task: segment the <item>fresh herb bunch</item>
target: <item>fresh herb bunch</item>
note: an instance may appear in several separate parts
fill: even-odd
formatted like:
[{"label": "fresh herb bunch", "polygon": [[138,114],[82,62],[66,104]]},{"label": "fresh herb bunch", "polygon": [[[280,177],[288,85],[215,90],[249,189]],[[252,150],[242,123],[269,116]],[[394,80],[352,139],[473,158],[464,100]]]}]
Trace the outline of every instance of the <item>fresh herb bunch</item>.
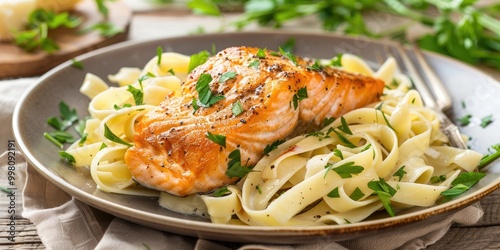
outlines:
[{"label": "fresh herb bunch", "polygon": [[[455,1],[437,0],[405,0],[401,1],[393,0],[360,0],[356,1],[336,0],[242,0],[238,1],[244,8],[243,14],[232,24],[239,28],[243,28],[252,23],[280,28],[286,22],[306,16],[315,15],[321,21],[323,29],[327,31],[341,31],[348,34],[364,35],[369,37],[378,38],[386,37],[406,41],[406,31],[409,24],[419,23],[430,28],[428,32],[419,37],[416,42],[422,48],[451,56],[471,64],[483,63],[500,69],[500,22],[498,18],[500,14],[500,2],[493,3],[481,6],[477,5],[477,0],[459,0]],[[410,22],[393,29],[376,32],[370,29],[364,19],[363,14],[370,11],[406,17]],[[222,15],[219,6],[234,4],[237,0],[190,0],[187,5],[196,13],[218,16]]]},{"label": "fresh herb bunch", "polygon": [[[81,18],[66,11],[64,12],[57,13],[53,11],[42,9],[35,9],[29,16],[25,30],[16,32],[14,36],[14,43],[28,53],[40,50],[50,53],[58,51],[59,47],[55,41],[49,37],[50,31],[63,27],[71,29],[77,28],[82,22]],[[96,7],[105,21],[97,23],[82,31],[85,32],[97,30],[102,37],[111,37],[119,33],[123,32],[123,29],[115,26],[111,23],[107,21],[109,14],[109,10],[105,3],[108,1],[115,1],[113,0],[95,0]]]}]

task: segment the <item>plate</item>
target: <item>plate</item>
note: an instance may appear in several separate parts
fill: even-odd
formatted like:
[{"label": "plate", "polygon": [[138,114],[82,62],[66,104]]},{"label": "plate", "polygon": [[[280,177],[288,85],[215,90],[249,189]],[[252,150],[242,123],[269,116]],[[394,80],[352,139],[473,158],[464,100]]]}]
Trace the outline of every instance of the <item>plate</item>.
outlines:
[{"label": "plate", "polygon": [[[284,32],[246,32],[244,33],[225,33],[198,35],[170,38],[141,42],[127,42],[94,51],[77,58],[86,66],[84,70],[73,68],[69,62],[63,63],[41,77],[23,96],[16,107],[13,119],[14,133],[19,147],[26,158],[43,176],[63,190],[80,200],[92,206],[121,218],[150,227],[178,234],[225,241],[271,243],[295,243],[316,242],[323,237],[337,241],[352,239],[390,230],[398,230],[424,223],[430,223],[444,218],[450,214],[475,202],[500,187],[500,162],[492,163],[487,169],[487,176],[465,194],[447,203],[427,208],[414,208],[406,210],[393,217],[388,217],[384,214],[374,216],[363,222],[353,224],[310,227],[255,227],[213,224],[202,218],[174,213],[159,206],[156,199],[105,193],[98,190],[89,173],[85,168],[76,169],[69,166],[59,159],[56,147],[42,136],[43,132],[53,130],[47,124],[47,118],[58,114],[58,102],[63,101],[75,108],[80,116],[87,114],[88,98],[78,92],[87,71],[106,79],[108,74],[114,74],[122,67],[143,67],[156,53],[156,48],[161,45],[164,51],[173,51],[186,54],[192,54],[204,50],[211,51],[212,45],[219,49],[242,45],[273,49],[277,48],[291,38],[296,40],[294,54],[316,58],[329,58],[344,52],[355,54],[375,63],[380,51],[389,44],[360,38],[321,34]],[[457,61],[433,53],[425,53],[425,56],[449,90],[453,98],[454,112],[457,118],[469,113],[475,115],[471,124],[462,128],[462,132],[471,136],[470,147],[485,154],[490,146],[499,142],[499,138],[492,137],[500,130],[500,121],[496,121],[485,128],[480,127],[480,117],[496,113],[495,107],[500,107],[500,84],[488,76],[473,68]]]}]

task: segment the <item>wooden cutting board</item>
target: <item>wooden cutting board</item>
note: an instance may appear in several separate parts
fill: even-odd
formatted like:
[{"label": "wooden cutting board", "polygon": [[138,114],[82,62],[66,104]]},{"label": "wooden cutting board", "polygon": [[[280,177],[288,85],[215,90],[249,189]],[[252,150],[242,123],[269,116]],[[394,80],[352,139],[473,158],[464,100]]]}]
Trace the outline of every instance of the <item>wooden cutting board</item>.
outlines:
[{"label": "wooden cutting board", "polygon": [[132,12],[122,1],[106,1],[109,11],[109,17],[108,21],[125,31],[112,37],[102,37],[95,31],[84,33],[78,32],[78,28],[81,29],[103,21],[103,17],[98,11],[94,0],[83,0],[77,5],[72,13],[82,18],[83,21],[77,29],[60,28],[49,33],[49,37],[55,40],[61,50],[51,54],[41,51],[37,51],[33,53],[27,53],[9,41],[0,42],[0,78],[21,77],[41,75],[59,64],[86,52],[115,43],[123,41],[127,38]]}]

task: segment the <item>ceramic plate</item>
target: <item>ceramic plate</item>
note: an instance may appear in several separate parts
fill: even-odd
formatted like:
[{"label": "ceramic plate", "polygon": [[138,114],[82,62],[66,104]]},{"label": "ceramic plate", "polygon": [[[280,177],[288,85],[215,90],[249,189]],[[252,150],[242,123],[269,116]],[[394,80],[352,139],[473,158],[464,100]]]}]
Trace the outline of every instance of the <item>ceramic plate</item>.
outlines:
[{"label": "ceramic plate", "polygon": [[[387,217],[385,213],[373,216],[361,223],[315,227],[255,227],[213,224],[201,218],[175,213],[160,207],[155,199],[105,193],[98,190],[89,173],[85,168],[75,169],[62,162],[57,153],[58,149],[42,136],[43,132],[54,130],[47,125],[47,118],[58,114],[58,102],[63,101],[75,108],[80,116],[87,114],[88,98],[78,92],[86,73],[91,72],[107,80],[107,74],[114,74],[122,67],[143,67],[156,53],[156,48],[161,45],[164,51],[173,51],[189,55],[204,50],[211,51],[213,43],[219,50],[227,47],[244,45],[276,49],[291,37],[296,40],[294,54],[315,58],[331,58],[339,53],[350,52],[371,61],[376,62],[385,43],[357,38],[319,34],[271,32],[273,33],[223,33],[180,37],[141,42],[127,42],[91,52],[77,58],[85,65],[84,71],[74,68],[67,62],[57,67],[40,78],[34,86],[28,90],[19,102],[14,113],[13,123],[15,136],[19,147],[32,165],[47,179],[76,198],[90,205],[124,219],[144,225],[174,233],[216,240],[246,242],[275,243],[300,243],[318,241],[322,236],[337,241],[351,239],[389,230],[397,230],[422,223],[428,223],[441,219],[489,194],[499,187],[500,179],[500,163],[491,164],[487,170],[488,174],[470,191],[450,202],[433,207],[408,209],[394,217]],[[479,127],[480,117],[496,113],[495,107],[500,107],[500,84],[476,69],[451,59],[434,54],[425,53],[426,57],[442,79],[453,96],[454,112],[457,118],[469,113],[475,116],[470,125],[462,128],[462,132],[469,135],[473,138],[469,145],[478,152],[487,153],[488,147],[499,142],[498,133],[500,129],[500,121],[496,121],[486,128]],[[466,103],[465,109],[460,103]]]}]

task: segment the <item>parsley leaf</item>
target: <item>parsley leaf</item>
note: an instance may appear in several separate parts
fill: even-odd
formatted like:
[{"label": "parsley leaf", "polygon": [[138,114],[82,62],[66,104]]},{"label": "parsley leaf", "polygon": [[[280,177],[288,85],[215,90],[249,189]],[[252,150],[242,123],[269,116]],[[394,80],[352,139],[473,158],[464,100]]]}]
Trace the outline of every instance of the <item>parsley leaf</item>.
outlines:
[{"label": "parsley leaf", "polygon": [[113,133],[107,125],[105,122],[104,127],[104,134],[105,138],[109,139],[109,140],[119,144],[122,144],[127,146],[132,147],[133,145],[125,141]]},{"label": "parsley leaf", "polygon": [[330,118],[325,117],[323,121],[323,126],[325,127],[331,124],[335,121],[336,118],[334,117],[328,117]]},{"label": "parsley leaf", "polygon": [[314,61],[316,62],[312,65],[311,66],[307,66],[307,69],[315,71],[322,71],[324,67],[325,66],[320,65],[318,61]]},{"label": "parsley leaf", "polygon": [[212,134],[212,133],[207,131],[206,136],[208,139],[221,146],[225,148],[226,146],[226,137],[224,135]]},{"label": "parsley leaf", "polygon": [[290,52],[291,51],[287,51],[283,50],[280,46],[279,48],[279,51],[281,55],[290,60],[291,60],[294,65],[298,65],[298,63],[295,55]]},{"label": "parsley leaf", "polygon": [[206,73],[202,73],[199,78],[196,84],[196,89],[198,93],[199,98],[199,102],[205,107],[209,107],[221,100],[225,99],[226,98],[222,95],[213,95],[209,85],[212,81],[212,77],[211,75]]},{"label": "parsley leaf", "polygon": [[452,181],[451,186],[451,188],[440,193],[443,197],[440,201],[440,203],[443,203],[449,201],[467,191],[473,186],[479,182],[486,174],[485,173],[477,172],[468,172],[464,173],[461,173],[456,179]]},{"label": "parsley leaf", "polygon": [[237,73],[234,71],[228,71],[230,72],[225,72],[219,79],[219,83],[223,83],[227,81],[227,80],[234,79],[236,77]]},{"label": "parsley leaf", "polygon": [[157,65],[161,65],[162,59],[163,50],[161,46],[158,46],[157,49]]},{"label": "parsley leaf", "polygon": [[197,67],[202,64],[206,62],[210,56],[210,54],[208,51],[204,50],[196,54],[194,54],[190,56],[190,60],[188,68],[188,72],[190,72]]},{"label": "parsley leaf", "polygon": [[298,106],[299,101],[303,100],[307,98],[308,98],[307,88],[305,87],[303,87],[298,90],[297,94],[294,95],[292,99],[293,106],[295,110],[299,107]]},{"label": "parsley leaf", "polygon": [[286,140],[282,139],[284,140],[277,140],[270,144],[266,145],[266,147],[264,149],[263,154],[266,155],[272,151],[276,149],[277,149],[277,147],[285,142]]},{"label": "parsley leaf", "polygon": [[338,129],[347,134],[351,135],[353,134],[348,125],[344,117],[342,115],[341,120],[341,126],[338,127]]},{"label": "parsley leaf", "polygon": [[363,197],[364,197],[365,194],[358,188],[360,187],[355,187],[357,188],[353,191],[349,197],[353,200],[357,201]]},{"label": "parsley leaf", "polygon": [[84,68],[84,64],[80,61],[75,58],[72,58],[71,61],[71,66],[78,69],[82,69]]},{"label": "parsley leaf", "polygon": [[133,97],[135,105],[142,105],[143,103],[143,98],[144,94],[142,90],[134,87],[132,85],[128,85],[127,90],[127,91],[131,93]]},{"label": "parsley leaf", "polygon": [[377,194],[383,205],[386,210],[390,216],[395,216],[395,212],[390,203],[390,198],[397,192],[393,187],[386,183],[384,179],[380,177],[378,181],[371,181],[368,183],[368,187],[373,190],[375,194]]},{"label": "parsley leaf", "polygon": [[231,109],[232,113],[235,117],[239,115],[244,112],[244,110],[240,101],[238,101],[240,100],[236,101],[233,105]]},{"label": "parsley leaf", "polygon": [[334,168],[333,167],[330,169],[337,173],[340,177],[344,179],[347,178],[351,178],[352,176],[352,174],[357,174],[361,173],[364,169],[362,166],[354,165],[354,162],[348,162]]},{"label": "parsley leaf", "polygon": [[59,151],[59,155],[69,163],[72,164],[76,162],[76,161],[73,155],[70,154],[64,151]]},{"label": "parsley leaf", "polygon": [[331,59],[330,63],[332,66],[336,66],[341,67],[342,65],[341,61],[342,59],[342,54],[337,54],[336,56]]},{"label": "parsley leaf", "polygon": [[230,191],[227,186],[222,186],[224,187],[218,188],[218,189],[214,191],[213,195],[215,196],[213,197],[220,197],[225,196],[225,195],[230,193]]},{"label": "parsley leaf", "polygon": [[393,175],[394,176],[399,177],[398,181],[401,181],[405,174],[406,174],[408,173],[404,170],[405,166],[404,164],[403,166],[398,169]]},{"label": "parsley leaf", "polygon": [[253,166],[242,166],[241,161],[241,153],[239,149],[236,149],[230,153],[228,157],[229,159],[228,168],[225,174],[229,177],[232,178],[236,177],[238,178],[242,178],[247,174],[252,171]]},{"label": "parsley leaf", "polygon": [[460,125],[462,126],[466,126],[470,124],[470,120],[472,117],[472,115],[470,114],[468,114],[462,117],[457,120]]},{"label": "parsley leaf", "polygon": [[335,188],[327,194],[328,197],[333,198],[340,198],[338,187]]},{"label": "parsley leaf", "polygon": [[355,148],[356,146],[356,145],[352,143],[352,142],[347,139],[347,137],[346,137],[339,132],[332,128],[331,131],[335,133],[338,137],[340,141],[346,145],[347,147],[351,148]]},{"label": "parsley leaf", "polygon": [[255,60],[248,65],[248,67],[254,68],[256,71],[259,67],[260,61],[257,59]]},{"label": "parsley leaf", "polygon": [[266,50],[265,48],[263,49],[258,49],[257,56],[256,54],[257,58],[262,59],[264,59],[266,56]]},{"label": "parsley leaf", "polygon": [[489,115],[487,116],[486,116],[482,118],[481,117],[481,122],[480,126],[483,128],[487,127],[487,126],[493,122],[493,115]]}]

